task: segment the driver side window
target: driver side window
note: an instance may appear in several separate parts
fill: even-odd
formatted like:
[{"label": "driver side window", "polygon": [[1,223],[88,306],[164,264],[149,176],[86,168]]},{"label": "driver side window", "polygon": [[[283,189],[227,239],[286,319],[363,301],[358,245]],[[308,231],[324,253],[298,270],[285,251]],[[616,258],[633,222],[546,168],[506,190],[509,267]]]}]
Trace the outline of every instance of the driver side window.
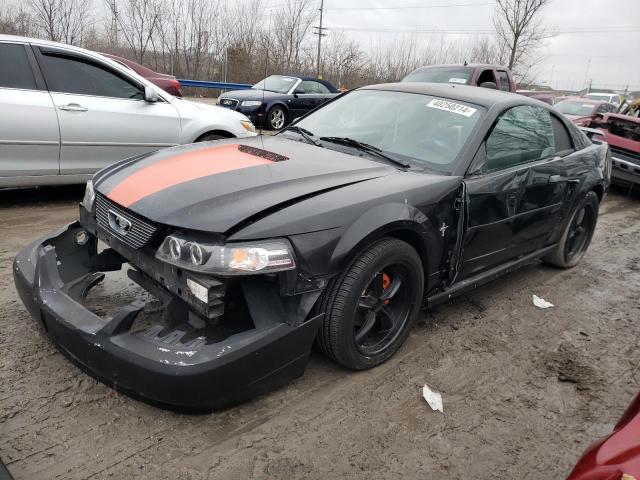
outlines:
[{"label": "driver side window", "polygon": [[46,53],[41,56],[49,90],[56,92],[116,98],[135,99],[144,99],[144,92],[138,87],[107,69],[91,62],[73,57]]},{"label": "driver side window", "polygon": [[489,171],[500,170],[554,156],[555,150],[554,135],[550,115],[544,108],[525,106],[518,106],[510,109],[501,115],[486,141],[486,164]]}]

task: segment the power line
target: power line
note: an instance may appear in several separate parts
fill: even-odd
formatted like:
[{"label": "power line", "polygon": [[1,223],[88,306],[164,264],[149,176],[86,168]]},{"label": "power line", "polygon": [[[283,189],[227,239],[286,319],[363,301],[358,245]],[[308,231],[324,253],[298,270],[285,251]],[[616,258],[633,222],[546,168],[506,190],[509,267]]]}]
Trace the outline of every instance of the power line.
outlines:
[{"label": "power line", "polygon": [[[330,29],[335,30],[362,32],[387,33],[415,33],[436,34],[449,35],[447,34],[462,35],[469,34],[467,35],[490,34],[495,33],[494,29],[441,29],[430,27],[417,27],[412,29],[402,28],[369,28],[363,27],[335,26]],[[595,33],[606,34],[635,33],[640,33],[640,28],[630,27],[627,29],[610,30],[604,29],[597,29],[585,30],[579,29],[571,30],[571,29],[556,31],[556,35],[577,34],[591,34]]]},{"label": "power line", "polygon": [[[400,6],[365,7],[324,7],[324,11],[346,11],[369,10],[401,10],[420,9],[443,8],[490,6],[495,6],[495,2],[486,2],[482,3],[470,3],[448,4],[426,5]],[[282,3],[278,4],[268,5],[263,7],[264,10],[286,6],[287,4]],[[309,7],[303,10],[311,11],[316,9],[313,7]]]},{"label": "power line", "polygon": [[486,3],[472,3],[450,4],[426,5],[403,6],[379,7],[329,7],[324,10],[340,11],[355,10],[394,10],[417,9],[443,8],[466,7],[489,6],[495,6],[495,2],[488,2]]}]

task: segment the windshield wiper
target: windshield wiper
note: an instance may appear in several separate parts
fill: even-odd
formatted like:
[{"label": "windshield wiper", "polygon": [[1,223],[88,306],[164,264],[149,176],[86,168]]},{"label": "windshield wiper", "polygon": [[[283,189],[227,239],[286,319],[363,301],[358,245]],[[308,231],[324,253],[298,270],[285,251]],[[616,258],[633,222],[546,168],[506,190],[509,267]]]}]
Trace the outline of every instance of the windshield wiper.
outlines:
[{"label": "windshield wiper", "polygon": [[404,168],[411,168],[409,163],[384,153],[380,148],[348,137],[342,137],[328,136],[326,137],[320,137],[320,140],[331,142],[354,147],[365,152],[374,154],[388,161]]},{"label": "windshield wiper", "polygon": [[323,145],[318,141],[312,138],[313,133],[308,130],[298,126],[291,125],[284,128],[283,131],[292,131],[297,133],[303,137],[308,142],[316,146],[323,147]]}]

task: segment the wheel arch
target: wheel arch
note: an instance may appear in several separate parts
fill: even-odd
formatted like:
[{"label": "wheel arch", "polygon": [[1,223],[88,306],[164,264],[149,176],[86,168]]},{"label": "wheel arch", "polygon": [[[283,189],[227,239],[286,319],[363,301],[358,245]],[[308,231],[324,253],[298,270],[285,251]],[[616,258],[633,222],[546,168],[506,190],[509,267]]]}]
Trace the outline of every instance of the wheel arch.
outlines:
[{"label": "wheel arch", "polygon": [[329,271],[337,272],[343,270],[355,256],[373,242],[384,237],[392,237],[404,241],[413,247],[421,258],[425,276],[425,283],[433,269],[437,266],[438,262],[433,253],[437,251],[437,235],[428,218],[414,207],[404,204],[395,203],[378,206],[368,211],[360,217],[344,232],[333,251],[329,263]]},{"label": "wheel arch", "polygon": [[592,189],[596,194],[598,198],[598,201],[601,203],[604,197],[605,190],[603,185],[598,183],[594,185]]},{"label": "wheel arch", "polygon": [[193,140],[193,143],[200,141],[204,136],[211,134],[215,134],[224,136],[226,138],[235,138],[236,136],[230,132],[220,129],[213,129],[202,132]]},{"label": "wheel arch", "polygon": [[266,113],[267,113],[272,109],[277,106],[282,107],[285,111],[285,113],[289,114],[289,109],[285,102],[282,100],[275,100],[267,106]]}]

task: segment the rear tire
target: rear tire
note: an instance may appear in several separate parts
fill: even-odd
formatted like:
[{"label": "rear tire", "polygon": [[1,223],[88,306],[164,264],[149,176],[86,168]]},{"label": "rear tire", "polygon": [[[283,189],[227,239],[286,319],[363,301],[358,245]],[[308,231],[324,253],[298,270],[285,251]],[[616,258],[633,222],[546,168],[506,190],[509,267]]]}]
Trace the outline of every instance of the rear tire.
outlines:
[{"label": "rear tire", "polygon": [[401,346],[407,337],[420,310],[424,287],[424,274],[421,258],[409,244],[395,238],[384,238],[370,245],[351,262],[344,272],[330,282],[315,308],[318,313],[324,312],[324,318],[316,343],[323,353],[344,367],[355,370],[368,369],[381,364],[393,355]]},{"label": "rear tire", "polygon": [[577,265],[586,252],[590,244],[596,225],[598,216],[599,204],[598,196],[595,192],[589,191],[575,209],[555,250],[542,259],[547,263],[562,268],[570,268]]}]

